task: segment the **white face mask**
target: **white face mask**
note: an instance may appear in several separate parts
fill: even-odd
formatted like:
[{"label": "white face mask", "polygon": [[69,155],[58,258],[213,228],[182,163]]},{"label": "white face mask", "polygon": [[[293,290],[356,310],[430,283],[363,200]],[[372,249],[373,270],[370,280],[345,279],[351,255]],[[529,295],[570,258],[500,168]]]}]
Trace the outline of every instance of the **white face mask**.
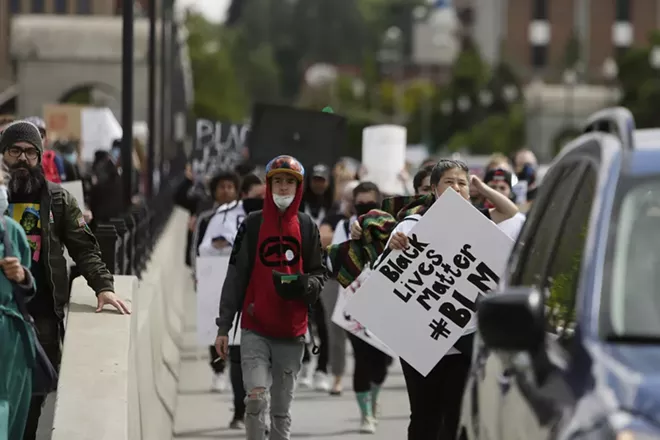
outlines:
[{"label": "white face mask", "polygon": [[8,191],[6,186],[4,185],[0,185],[0,215],[2,215],[7,211],[9,203],[8,200]]},{"label": "white face mask", "polygon": [[288,195],[284,196],[282,195],[273,194],[273,200],[276,206],[282,211],[286,210],[291,204],[293,201],[295,197],[294,195]]}]

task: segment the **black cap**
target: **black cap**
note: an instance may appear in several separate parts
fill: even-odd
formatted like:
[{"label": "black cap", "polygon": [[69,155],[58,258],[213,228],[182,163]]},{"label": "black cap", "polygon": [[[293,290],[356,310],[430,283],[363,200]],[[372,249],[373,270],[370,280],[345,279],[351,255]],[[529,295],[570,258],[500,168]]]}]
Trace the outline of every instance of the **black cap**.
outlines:
[{"label": "black cap", "polygon": [[512,173],[506,170],[501,168],[496,168],[498,169],[493,169],[488,171],[485,176],[484,181],[487,184],[492,181],[504,181],[511,189],[512,185]]}]

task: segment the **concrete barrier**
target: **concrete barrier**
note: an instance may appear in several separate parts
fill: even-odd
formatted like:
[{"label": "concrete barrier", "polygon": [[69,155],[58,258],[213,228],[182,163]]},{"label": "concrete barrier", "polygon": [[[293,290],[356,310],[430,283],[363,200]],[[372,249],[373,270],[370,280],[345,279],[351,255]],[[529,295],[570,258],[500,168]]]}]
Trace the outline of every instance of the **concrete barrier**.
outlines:
[{"label": "concrete barrier", "polygon": [[140,282],[135,277],[115,276],[117,294],[131,303],[132,317],[109,313],[95,314],[96,299],[81,277],[74,282],[68,320],[52,440],[164,440],[172,438],[178,386],[184,318],[185,277],[189,274],[183,262],[188,214],[176,208],[154,251]]},{"label": "concrete barrier", "polygon": [[[132,363],[131,338],[131,316],[108,312],[100,314],[95,313],[97,303],[96,296],[80,276],[74,281],[67,319],[67,328],[60,373],[52,436],[52,440],[117,440],[133,438],[138,428],[129,422],[130,401],[129,396],[129,370]],[[116,276],[115,281],[116,294],[129,304],[133,301],[138,287],[137,278],[130,276]]]}]

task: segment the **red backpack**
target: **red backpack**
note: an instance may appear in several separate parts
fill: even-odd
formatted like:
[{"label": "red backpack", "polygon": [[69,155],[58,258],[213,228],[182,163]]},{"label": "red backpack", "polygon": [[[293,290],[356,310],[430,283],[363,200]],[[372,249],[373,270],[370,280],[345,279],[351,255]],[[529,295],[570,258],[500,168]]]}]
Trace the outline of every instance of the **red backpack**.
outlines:
[{"label": "red backpack", "polygon": [[51,150],[43,152],[42,161],[42,166],[45,176],[46,180],[56,183],[62,183],[61,177],[56,164],[55,157],[55,152]]}]

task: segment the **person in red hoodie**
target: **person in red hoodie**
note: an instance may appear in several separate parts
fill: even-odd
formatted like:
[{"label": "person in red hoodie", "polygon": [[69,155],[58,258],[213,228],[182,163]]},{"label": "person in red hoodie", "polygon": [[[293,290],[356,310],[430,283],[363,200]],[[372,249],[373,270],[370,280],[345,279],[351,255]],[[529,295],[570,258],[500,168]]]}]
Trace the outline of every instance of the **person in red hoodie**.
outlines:
[{"label": "person in red hoodie", "polygon": [[310,307],[317,301],[327,276],[318,229],[311,217],[299,211],[303,191],[304,169],[298,160],[290,156],[278,156],[266,166],[267,187],[263,210],[250,213],[240,227],[234,242],[220,301],[216,350],[225,359],[228,355],[228,335],[237,314],[241,316],[241,364],[246,396],[246,440],[266,440],[266,411],[270,407],[270,440],[290,440],[291,408],[297,376],[301,368]]}]

